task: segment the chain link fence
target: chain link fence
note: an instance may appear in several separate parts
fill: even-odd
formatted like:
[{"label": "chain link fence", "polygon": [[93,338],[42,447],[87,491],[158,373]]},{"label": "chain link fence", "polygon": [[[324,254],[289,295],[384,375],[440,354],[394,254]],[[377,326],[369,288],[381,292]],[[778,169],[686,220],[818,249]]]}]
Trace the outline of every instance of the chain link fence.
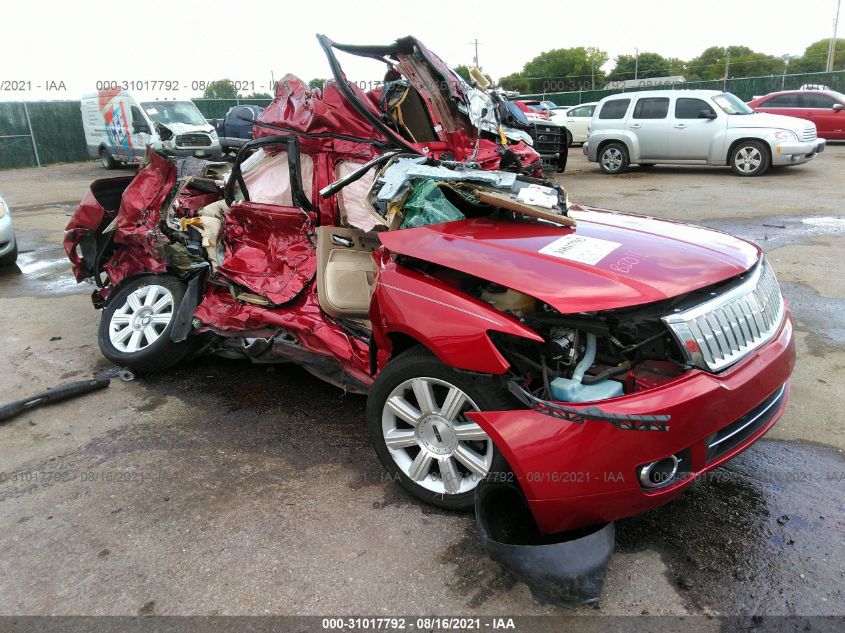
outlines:
[{"label": "chain link fence", "polygon": [[[88,160],[79,101],[37,101],[32,102],[0,102],[0,169],[39,166],[54,163]],[[820,84],[845,93],[845,70],[828,73],[812,73],[678,83],[670,87],[677,89],[712,89],[730,91],[746,101],[779,90],[797,89],[806,84]],[[586,90],[529,94],[520,97],[548,100],[564,106],[596,101],[604,97],[621,92],[654,89],[650,84],[635,88],[608,90]],[[214,99],[198,98],[192,100],[206,119],[223,118],[232,105],[251,104],[265,107],[271,103],[272,99]]]},{"label": "chain link fence", "polygon": [[599,101],[604,97],[619,93],[660,88],[675,89],[696,89],[721,90],[735,94],[744,101],[776,91],[798,89],[804,84],[823,85],[840,92],[845,92],[845,71],[778,75],[677,83],[669,86],[660,86],[648,85],[649,79],[643,79],[643,85],[635,88],[567,91],[569,92],[550,92],[521,95],[520,99],[538,99],[552,101],[560,106],[566,106]]},{"label": "chain link fence", "polygon": [[[0,102],[0,169],[5,169],[40,166],[55,163],[89,160],[82,123],[80,101],[32,101],[28,102]],[[230,107],[241,104],[252,104],[266,107],[273,99],[238,98],[234,99],[196,99],[192,100],[206,119],[223,118]]]},{"label": "chain link fence", "polygon": [[0,102],[0,169],[35,166],[60,162],[70,162],[88,159],[82,125],[79,101],[37,101],[35,102]]}]

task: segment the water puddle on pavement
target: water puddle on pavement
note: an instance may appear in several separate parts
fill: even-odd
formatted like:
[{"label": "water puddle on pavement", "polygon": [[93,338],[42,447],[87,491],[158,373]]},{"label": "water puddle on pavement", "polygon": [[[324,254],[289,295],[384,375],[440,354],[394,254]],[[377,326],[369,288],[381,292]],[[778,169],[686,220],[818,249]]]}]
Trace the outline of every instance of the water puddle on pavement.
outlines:
[{"label": "water puddle on pavement", "polygon": [[845,564],[845,456],[837,449],[806,442],[762,440],[730,462],[701,479],[672,502],[642,515],[617,522],[617,551],[634,552],[650,549],[658,551],[668,568],[669,579],[693,610],[707,609],[724,614],[827,614],[840,612],[843,601],[842,569]]},{"label": "water puddle on pavement", "polygon": [[89,293],[93,287],[87,284],[78,284],[71,271],[69,261],[62,246],[44,241],[43,231],[16,231],[19,251],[16,265],[0,270],[0,290],[4,297],[43,296],[51,296],[81,293]]},{"label": "water puddle on pavement", "polygon": [[773,216],[769,217],[749,219],[745,218],[712,220],[703,220],[700,224],[732,234],[757,243],[766,250],[772,250],[783,246],[801,243],[818,236],[845,236],[845,217],[837,216],[798,217],[794,216]]}]

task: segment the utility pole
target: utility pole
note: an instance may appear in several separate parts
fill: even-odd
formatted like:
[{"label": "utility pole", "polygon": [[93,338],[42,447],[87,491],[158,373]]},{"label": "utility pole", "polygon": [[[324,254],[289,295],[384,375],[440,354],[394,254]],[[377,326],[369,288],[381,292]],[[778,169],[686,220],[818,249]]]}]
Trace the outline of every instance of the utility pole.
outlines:
[{"label": "utility pole", "polygon": [[785,53],[782,58],[784,65],[782,76],[782,80],[781,91],[785,90],[785,76],[787,72],[788,67],[791,56]]},{"label": "utility pole", "polygon": [[472,42],[469,43],[474,46],[474,59],[473,57],[474,66],[480,69],[480,66],[478,58],[478,48],[479,42],[477,38]]},{"label": "utility pole", "polygon": [[729,48],[726,48],[726,59],[725,74],[723,82],[723,90],[727,91],[726,90],[726,83],[729,76],[730,60],[730,52]]},{"label": "utility pole", "polygon": [[835,54],[835,47],[837,34],[838,22],[841,5],[841,0],[836,0],[837,5],[833,25],[833,36],[829,44],[828,54],[827,59],[826,72],[832,72],[833,70]]},{"label": "utility pole", "polygon": [[635,47],[635,68],[634,79],[636,80],[638,77],[638,57],[639,53],[638,48]]}]

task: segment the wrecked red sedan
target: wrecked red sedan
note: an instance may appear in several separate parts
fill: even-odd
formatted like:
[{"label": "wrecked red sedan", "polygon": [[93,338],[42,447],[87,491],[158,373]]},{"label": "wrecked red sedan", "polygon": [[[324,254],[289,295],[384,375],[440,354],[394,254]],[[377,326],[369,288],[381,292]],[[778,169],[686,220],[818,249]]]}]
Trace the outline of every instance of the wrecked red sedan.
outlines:
[{"label": "wrecked red sedan", "polygon": [[[494,94],[470,87],[413,37],[382,47],[343,47],[321,37],[336,79],[318,91],[287,75],[232,166],[166,159],[151,152],[136,177],[95,181],[67,228],[65,245],[78,280],[92,279],[94,305],[102,310],[98,342],[107,359],[140,371],[159,371],[193,354],[215,354],[263,363],[293,362],[345,390],[368,394],[367,422],[372,444],[385,468],[414,496],[443,508],[468,508],[481,479],[515,481],[540,532],[554,533],[631,515],[669,501],[701,474],[730,459],[765,434],[785,409],[795,355],[792,322],[773,272],[757,246],[726,234],[675,222],[571,205],[560,185],[540,178],[539,156],[506,120]],[[376,58],[387,65],[384,84],[366,93],[347,80],[335,57],[336,50]]]}]

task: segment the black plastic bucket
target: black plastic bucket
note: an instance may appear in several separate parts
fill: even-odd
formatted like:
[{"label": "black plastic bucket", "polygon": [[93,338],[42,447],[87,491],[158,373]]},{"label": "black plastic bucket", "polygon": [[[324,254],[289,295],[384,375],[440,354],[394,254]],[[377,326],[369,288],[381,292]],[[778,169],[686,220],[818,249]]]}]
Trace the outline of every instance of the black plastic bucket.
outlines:
[{"label": "black plastic bucket", "polygon": [[477,486],[475,498],[476,523],[482,544],[489,556],[516,578],[528,586],[534,598],[540,602],[566,607],[599,602],[607,569],[615,544],[615,530],[613,522],[578,530],[549,535],[540,532],[519,487],[512,483],[493,482],[484,480]]}]

